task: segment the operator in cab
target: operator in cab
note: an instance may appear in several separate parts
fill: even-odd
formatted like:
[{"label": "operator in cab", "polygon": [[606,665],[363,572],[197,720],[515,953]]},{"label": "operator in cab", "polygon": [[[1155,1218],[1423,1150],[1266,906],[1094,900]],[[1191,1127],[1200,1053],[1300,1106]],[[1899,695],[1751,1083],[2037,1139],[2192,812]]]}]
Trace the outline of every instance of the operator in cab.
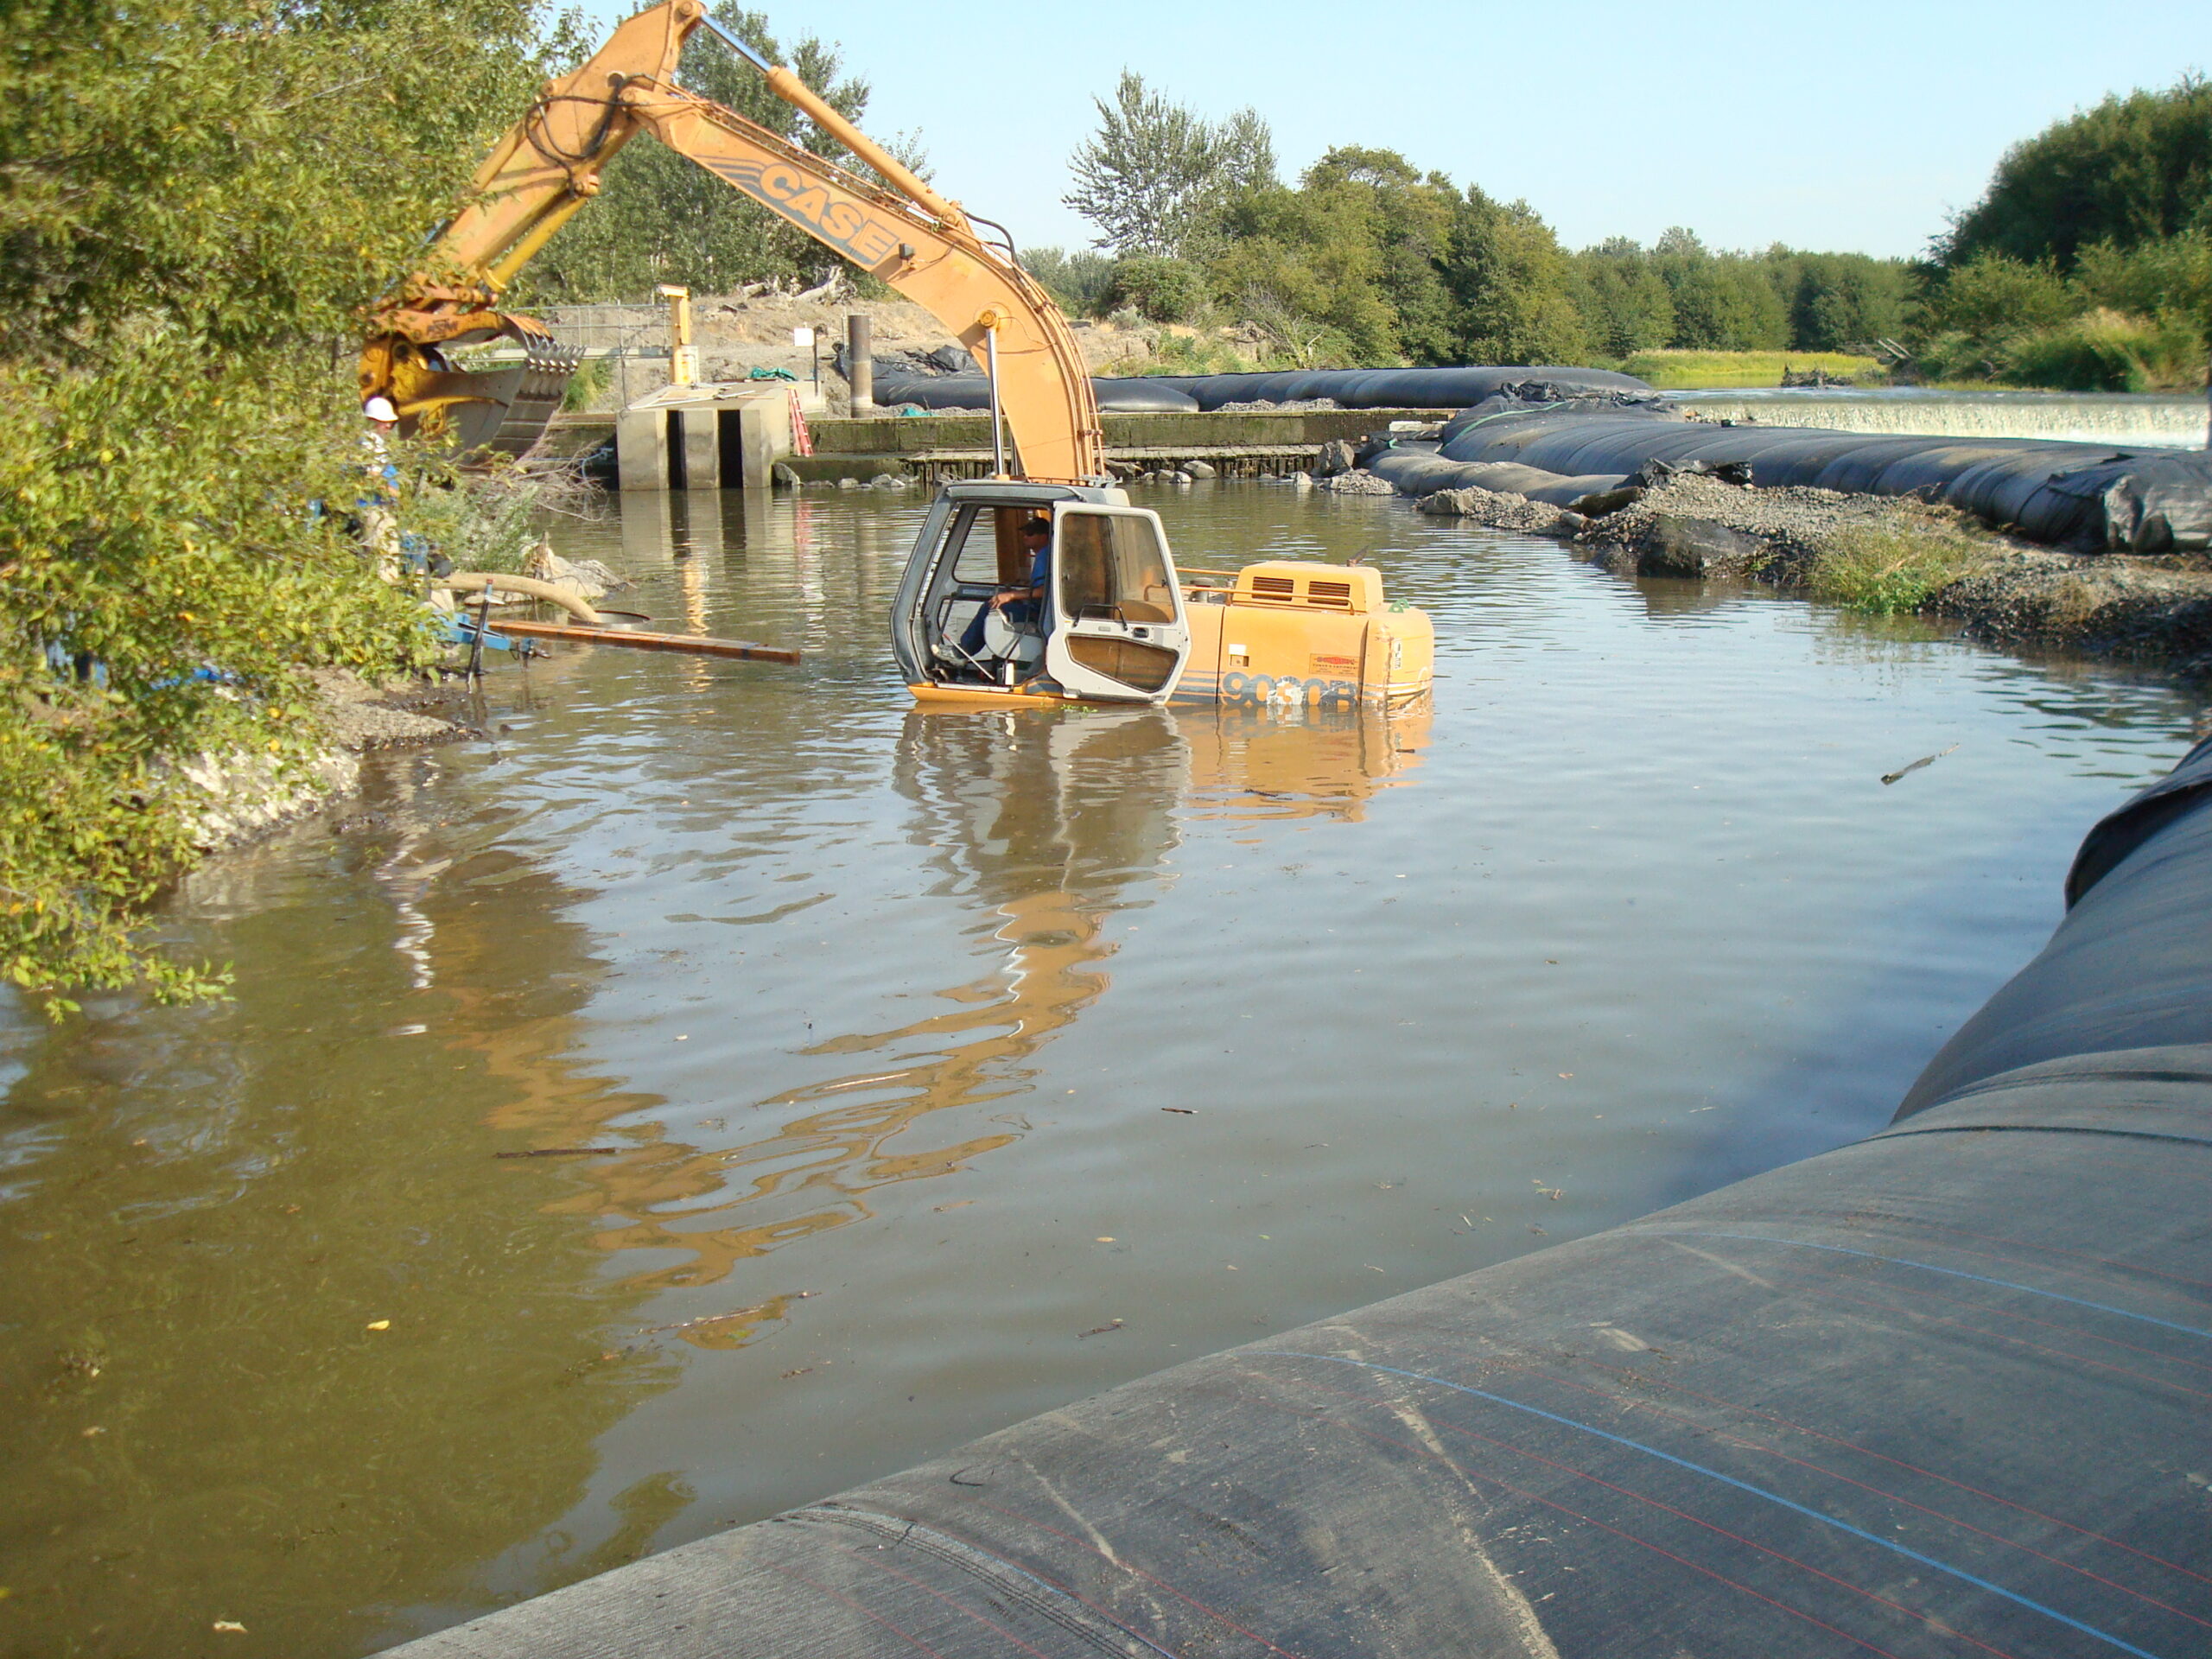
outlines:
[{"label": "operator in cab", "polygon": [[990,612],[1004,610],[1009,622],[1018,626],[1039,622],[1045,613],[1052,587],[1052,526],[1049,519],[1033,517],[1024,523],[1020,532],[1023,546],[1032,557],[1027,586],[998,590],[969,621],[961,640],[961,650],[972,660],[983,650],[986,621]]}]

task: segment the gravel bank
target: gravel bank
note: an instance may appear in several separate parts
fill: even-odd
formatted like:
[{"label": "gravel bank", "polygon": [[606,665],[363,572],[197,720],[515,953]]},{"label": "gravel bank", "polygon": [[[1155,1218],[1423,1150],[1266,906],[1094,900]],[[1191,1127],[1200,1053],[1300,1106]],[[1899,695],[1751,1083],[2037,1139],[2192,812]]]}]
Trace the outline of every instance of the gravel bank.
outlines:
[{"label": "gravel bank", "polygon": [[435,691],[408,681],[378,688],[341,669],[313,671],[319,714],[333,744],[342,749],[357,753],[373,748],[428,747],[455,741],[470,734],[470,728],[421,710],[441,701]]},{"label": "gravel bank", "polygon": [[1315,487],[1335,493],[1389,496],[1396,494],[1395,487],[1387,480],[1363,470],[1355,469],[1318,480]]},{"label": "gravel bank", "polygon": [[1970,636],[1999,645],[2058,644],[2085,654],[2173,664],[2191,676],[2212,677],[2212,563],[2201,554],[2158,556],[2074,556],[2038,550],[2008,550],[1985,569],[1967,575],[1936,594],[1926,611],[1963,621]]},{"label": "gravel bank", "polygon": [[1467,518],[1491,527],[1562,537],[1572,537],[1589,522],[1577,513],[1516,493],[1495,492],[1476,486],[1436,492],[1418,500],[1417,510],[1425,515]]},{"label": "gravel bank", "polygon": [[203,754],[173,769],[168,786],[188,797],[194,844],[205,853],[244,843],[355,791],[360,783],[360,753],[377,748],[423,747],[471,736],[470,728],[419,711],[438,694],[410,683],[379,689],[340,669],[311,671],[317,715],[326,734],[327,746],[303,761],[285,761],[250,751]]},{"label": "gravel bank", "polygon": [[2088,655],[2162,663],[2194,675],[2212,675],[2212,559],[2200,553],[2153,556],[2069,554],[1991,532],[1960,512],[1904,498],[1847,494],[1807,487],[1759,488],[1685,473],[1637,492],[1618,509],[1588,520],[1522,497],[1471,488],[1441,492],[1421,500],[1419,510],[1506,529],[1569,537],[1577,552],[1620,574],[1702,578],[1748,577],[1853,603],[1848,584],[1882,581],[1886,568],[1904,569],[1904,587],[1867,609],[1900,609],[1958,620],[1969,637],[2005,646],[2054,645]]},{"label": "gravel bank", "polygon": [[2168,663],[2192,673],[2212,673],[2212,562],[2201,553],[2151,556],[2069,554],[1990,532],[1955,511],[1902,498],[1853,495],[1804,487],[1758,488],[1688,474],[1669,479],[1618,511],[1592,522],[1575,540],[1584,554],[1625,573],[1693,576],[1750,575],[1775,584],[1821,590],[1842,558],[1864,559],[1870,545],[1903,561],[1922,551],[1942,567],[1923,599],[1904,608],[1961,621],[1968,635],[1992,644],[2057,645],[2085,654]]},{"label": "gravel bank", "polygon": [[[1809,487],[1762,488],[1729,484],[1712,476],[1684,474],[1643,491],[1630,503],[1592,522],[1577,540],[1587,553],[1625,574],[1685,575],[1756,575],[1781,584],[1798,582],[1844,537],[1854,533],[1913,537],[1976,533],[1957,512],[1900,498],[1846,494]],[[2024,545],[1990,538],[1993,546]]]}]

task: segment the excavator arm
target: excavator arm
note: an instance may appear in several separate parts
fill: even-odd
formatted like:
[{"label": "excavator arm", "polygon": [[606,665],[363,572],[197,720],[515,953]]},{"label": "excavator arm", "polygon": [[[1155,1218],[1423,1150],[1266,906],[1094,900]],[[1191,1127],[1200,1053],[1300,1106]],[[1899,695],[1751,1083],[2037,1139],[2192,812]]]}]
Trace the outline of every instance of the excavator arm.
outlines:
[{"label": "excavator arm", "polygon": [[[983,240],[969,217],[861,132],[788,69],[771,65],[712,22],[702,0],[666,0],[623,23],[586,65],[552,83],[479,169],[468,205],[434,238],[426,267],[374,312],[360,363],[361,393],[391,397],[405,429],[518,454],[544,428],[571,365],[539,323],[500,310],[499,296],[549,238],[598,191],[605,163],[637,133],[646,132],[925,308],[981,360],[995,359],[1000,400],[1023,476],[1073,481],[1103,477],[1103,436],[1089,372],[1060,309],[1015,261],[1011,246]],[[772,91],[839,141],[881,181],[865,179],[676,84],[675,72],[685,40],[704,25],[760,70]],[[525,347],[524,367],[492,377],[454,373],[442,352],[504,337]]]}]

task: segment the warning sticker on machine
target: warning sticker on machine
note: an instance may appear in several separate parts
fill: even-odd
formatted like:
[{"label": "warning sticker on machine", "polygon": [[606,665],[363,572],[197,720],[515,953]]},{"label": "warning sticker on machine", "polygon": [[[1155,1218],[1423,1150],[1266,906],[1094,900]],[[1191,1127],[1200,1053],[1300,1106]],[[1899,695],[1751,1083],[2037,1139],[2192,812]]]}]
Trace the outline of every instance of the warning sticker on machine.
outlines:
[{"label": "warning sticker on machine", "polygon": [[1309,672],[1315,675],[1353,673],[1357,671],[1359,664],[1357,658],[1337,655],[1314,654],[1309,659]]}]

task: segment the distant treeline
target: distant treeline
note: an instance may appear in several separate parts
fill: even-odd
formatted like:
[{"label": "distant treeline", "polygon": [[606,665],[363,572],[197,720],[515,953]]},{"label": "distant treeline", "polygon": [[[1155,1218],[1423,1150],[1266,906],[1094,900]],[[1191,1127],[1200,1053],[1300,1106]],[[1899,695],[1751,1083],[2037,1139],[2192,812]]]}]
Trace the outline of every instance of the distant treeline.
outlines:
[{"label": "distant treeline", "polygon": [[1461,193],[1439,175],[1420,175],[1391,151],[1331,151],[1293,188],[1277,186],[1231,206],[1221,233],[1180,256],[1038,249],[1025,256],[1027,266],[1079,315],[1130,311],[1158,323],[1231,319],[1253,325],[1281,359],[1302,366],[1346,363],[1589,362],[1661,350],[1831,353],[1862,349],[1903,333],[1914,280],[1904,261],[1771,247],[1754,253],[1710,250],[1688,228],[1671,229],[1651,248],[1624,238],[1570,252],[1525,203],[1500,204],[1473,187]]},{"label": "distant treeline", "polygon": [[1033,251],[1028,264],[1073,309],[1098,315],[1127,311],[1161,322],[1235,321],[1258,332],[1274,359],[1293,364],[1620,361],[1648,350],[1861,352],[1903,340],[1926,375],[2090,390],[2202,385],[2212,324],[2212,90],[2193,77],[2163,92],[2136,92],[2061,122],[2006,155],[1983,199],[1916,262],[1772,247],[1751,253],[1709,250],[1688,229],[1671,230],[1649,249],[1624,238],[1571,252],[1526,202],[1503,203],[1383,149],[1334,149],[1290,186],[1277,179],[1267,127],[1251,110],[1212,124],[1167,102],[1126,73],[1113,100],[1099,100],[1099,131],[1072,158],[1078,187],[1066,200],[1101,228],[1098,249]]},{"label": "distant treeline", "polygon": [[[1200,324],[1237,334],[1250,360],[1281,365],[1624,361],[1652,350],[1826,353],[1904,344],[1923,377],[2085,389],[2199,386],[2212,327],[2212,91],[2199,79],[2108,99],[2018,145],[2003,159],[1985,195],[1916,262],[1786,248],[1726,251],[1678,227],[1648,247],[1623,238],[1569,251],[1529,203],[1503,201],[1384,149],[1340,146],[1287,183],[1279,175],[1268,124],[1252,109],[1212,122],[1162,97],[1127,72],[1071,162],[1071,205],[1098,227],[1095,248],[1027,250],[1023,259],[1074,314]],[[601,199],[540,256],[527,279],[547,298],[644,300],[658,282],[682,282],[709,291],[765,279],[810,283],[835,266],[830,257],[689,162],[641,142],[610,166]],[[686,49],[685,80],[827,155],[838,147],[772,98],[723,48],[702,34]],[[722,0],[716,15],[800,72],[849,116],[862,115],[869,88],[839,73],[836,55],[810,36],[781,53],[760,16]]]}]

